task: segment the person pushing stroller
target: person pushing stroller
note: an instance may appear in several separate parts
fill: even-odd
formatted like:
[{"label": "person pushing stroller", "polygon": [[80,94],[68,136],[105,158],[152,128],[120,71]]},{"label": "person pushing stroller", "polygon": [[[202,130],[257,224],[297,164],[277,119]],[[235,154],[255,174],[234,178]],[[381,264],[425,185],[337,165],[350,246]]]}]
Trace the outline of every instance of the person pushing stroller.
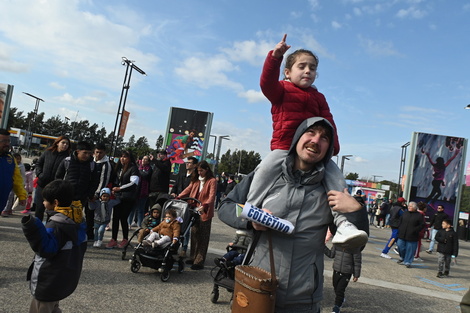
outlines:
[{"label": "person pushing stroller", "polygon": [[145,246],[152,246],[153,248],[160,247],[164,247],[168,243],[172,242],[174,244],[178,242],[180,234],[181,228],[180,223],[177,218],[177,214],[174,209],[170,209],[165,212],[165,217],[163,221],[157,226],[152,229],[149,236],[141,243]]}]

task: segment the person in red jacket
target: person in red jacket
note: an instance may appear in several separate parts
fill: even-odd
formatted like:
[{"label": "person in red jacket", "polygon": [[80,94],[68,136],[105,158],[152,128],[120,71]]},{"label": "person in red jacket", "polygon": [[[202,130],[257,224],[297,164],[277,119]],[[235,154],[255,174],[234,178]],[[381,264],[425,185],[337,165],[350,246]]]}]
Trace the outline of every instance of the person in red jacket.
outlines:
[{"label": "person in red jacket", "polygon": [[[305,119],[312,117],[322,117],[332,124],[334,131],[333,143],[334,151],[333,155],[338,155],[340,148],[336,126],[324,95],[319,92],[313,84],[317,76],[318,57],[309,50],[301,49],[295,51],[287,57],[284,72],[284,79],[279,82],[280,67],[284,55],[291,46],[286,44],[286,33],[280,42],[268,54],[264,64],[260,80],[261,91],[268,98],[272,105],[271,111],[273,122],[273,136],[271,142],[271,151],[258,166],[248,195],[248,202],[258,207],[262,207],[261,196],[255,192],[266,181],[265,177],[269,177],[270,171],[280,165],[287,155],[297,128]],[[334,221],[338,231],[332,241],[334,244],[343,245],[363,246],[367,241],[367,233],[362,230],[358,230],[355,225],[351,224],[344,215],[333,211]],[[342,192],[347,187],[342,173],[335,162],[328,162],[325,176],[322,181],[326,191],[334,190]],[[313,154],[317,153],[317,148],[313,145],[309,150]]]}]

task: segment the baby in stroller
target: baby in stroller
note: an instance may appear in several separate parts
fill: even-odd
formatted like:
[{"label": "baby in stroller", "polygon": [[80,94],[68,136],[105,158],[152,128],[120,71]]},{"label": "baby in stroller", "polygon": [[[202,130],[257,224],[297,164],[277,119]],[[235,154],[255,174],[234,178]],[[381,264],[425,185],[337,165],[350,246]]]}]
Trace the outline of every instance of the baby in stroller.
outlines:
[{"label": "baby in stroller", "polygon": [[211,274],[214,279],[214,285],[211,294],[211,302],[216,303],[219,297],[219,287],[225,288],[228,292],[233,292],[234,284],[235,266],[243,264],[246,252],[252,240],[252,236],[251,232],[244,230],[237,230],[234,240],[228,244],[226,253],[222,256],[214,259],[216,266],[211,272]]},{"label": "baby in stroller", "polygon": [[215,264],[220,267],[224,267],[229,268],[238,265],[242,264],[245,254],[247,248],[251,242],[252,238],[250,233],[244,230],[237,230],[236,235],[233,241],[229,243],[227,249],[227,253],[220,257],[214,259]]},{"label": "baby in stroller", "polygon": [[138,243],[142,243],[143,240],[146,236],[150,234],[151,230],[160,224],[162,207],[161,206],[161,205],[157,203],[151,209],[148,215],[143,219],[141,227],[142,227],[139,231],[138,238],[138,240],[137,238]]},{"label": "baby in stroller", "polygon": [[177,219],[177,212],[173,209],[168,209],[165,213],[164,219],[159,225],[155,227],[150,231],[150,235],[146,239],[142,241],[142,245],[147,246],[152,246],[153,248],[162,247],[166,247],[171,241],[174,245],[177,243],[180,235],[181,228],[180,223]]}]

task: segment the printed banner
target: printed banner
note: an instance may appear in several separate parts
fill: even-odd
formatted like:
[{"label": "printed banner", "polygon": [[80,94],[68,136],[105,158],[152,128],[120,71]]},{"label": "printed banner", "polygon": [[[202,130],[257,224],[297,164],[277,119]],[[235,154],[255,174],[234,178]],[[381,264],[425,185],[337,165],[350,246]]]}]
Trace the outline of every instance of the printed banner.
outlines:
[{"label": "printed banner", "polygon": [[287,220],[279,218],[267,212],[262,210],[247,202],[243,205],[241,204],[237,204],[237,216],[244,218],[248,220],[265,226],[274,230],[290,234],[293,232],[294,228],[293,224]]}]

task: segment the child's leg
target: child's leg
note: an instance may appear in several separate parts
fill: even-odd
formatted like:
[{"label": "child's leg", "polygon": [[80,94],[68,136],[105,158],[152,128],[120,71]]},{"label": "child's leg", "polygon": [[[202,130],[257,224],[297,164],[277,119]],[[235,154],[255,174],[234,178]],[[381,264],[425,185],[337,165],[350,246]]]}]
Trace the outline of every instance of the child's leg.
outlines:
[{"label": "child's leg", "polygon": [[288,153],[288,150],[274,150],[269,153],[262,161],[255,170],[256,171],[251,184],[249,192],[246,201],[258,207],[261,207],[262,202],[264,195],[255,192],[258,190],[264,190],[267,183],[272,180],[273,176],[273,168],[279,168],[279,166],[284,160]]},{"label": "child's leg", "polygon": [[[105,224],[100,224],[98,230],[98,234],[96,234],[95,232],[95,240],[99,240],[102,241],[104,236],[105,231],[107,224],[108,223],[103,223]],[[97,236],[98,235],[98,238]]]},{"label": "child's leg", "polygon": [[94,223],[94,239],[95,241],[100,240],[102,239],[99,239],[99,232],[100,224],[99,224],[95,222]]},{"label": "child's leg", "polygon": [[[330,160],[327,164],[325,170],[325,175],[322,182],[327,193],[331,190],[335,190],[338,191],[343,192],[347,186],[343,174],[336,164],[336,163]],[[342,222],[347,221],[346,217],[342,214],[333,210],[332,212],[334,219],[334,224],[338,227]]]},{"label": "child's leg", "polygon": [[159,238],[159,234],[157,232],[153,232],[148,236],[147,240],[151,242],[152,242]]},{"label": "child's leg", "polygon": [[340,273],[335,271],[333,275],[336,275],[336,279],[334,280],[335,300],[335,305],[339,307],[341,307],[344,301],[346,287],[347,287],[349,282],[352,275],[353,274],[348,274]]},{"label": "child's leg", "polygon": [[452,257],[453,256],[445,254],[444,257],[444,274],[447,275],[449,274],[450,270],[451,263]]},{"label": "child's leg", "polygon": [[438,271],[439,273],[443,273],[444,271],[444,254],[438,252]]},{"label": "child's leg", "polygon": [[157,246],[161,246],[167,243],[171,242],[171,238],[168,236],[163,236],[155,242]]}]

